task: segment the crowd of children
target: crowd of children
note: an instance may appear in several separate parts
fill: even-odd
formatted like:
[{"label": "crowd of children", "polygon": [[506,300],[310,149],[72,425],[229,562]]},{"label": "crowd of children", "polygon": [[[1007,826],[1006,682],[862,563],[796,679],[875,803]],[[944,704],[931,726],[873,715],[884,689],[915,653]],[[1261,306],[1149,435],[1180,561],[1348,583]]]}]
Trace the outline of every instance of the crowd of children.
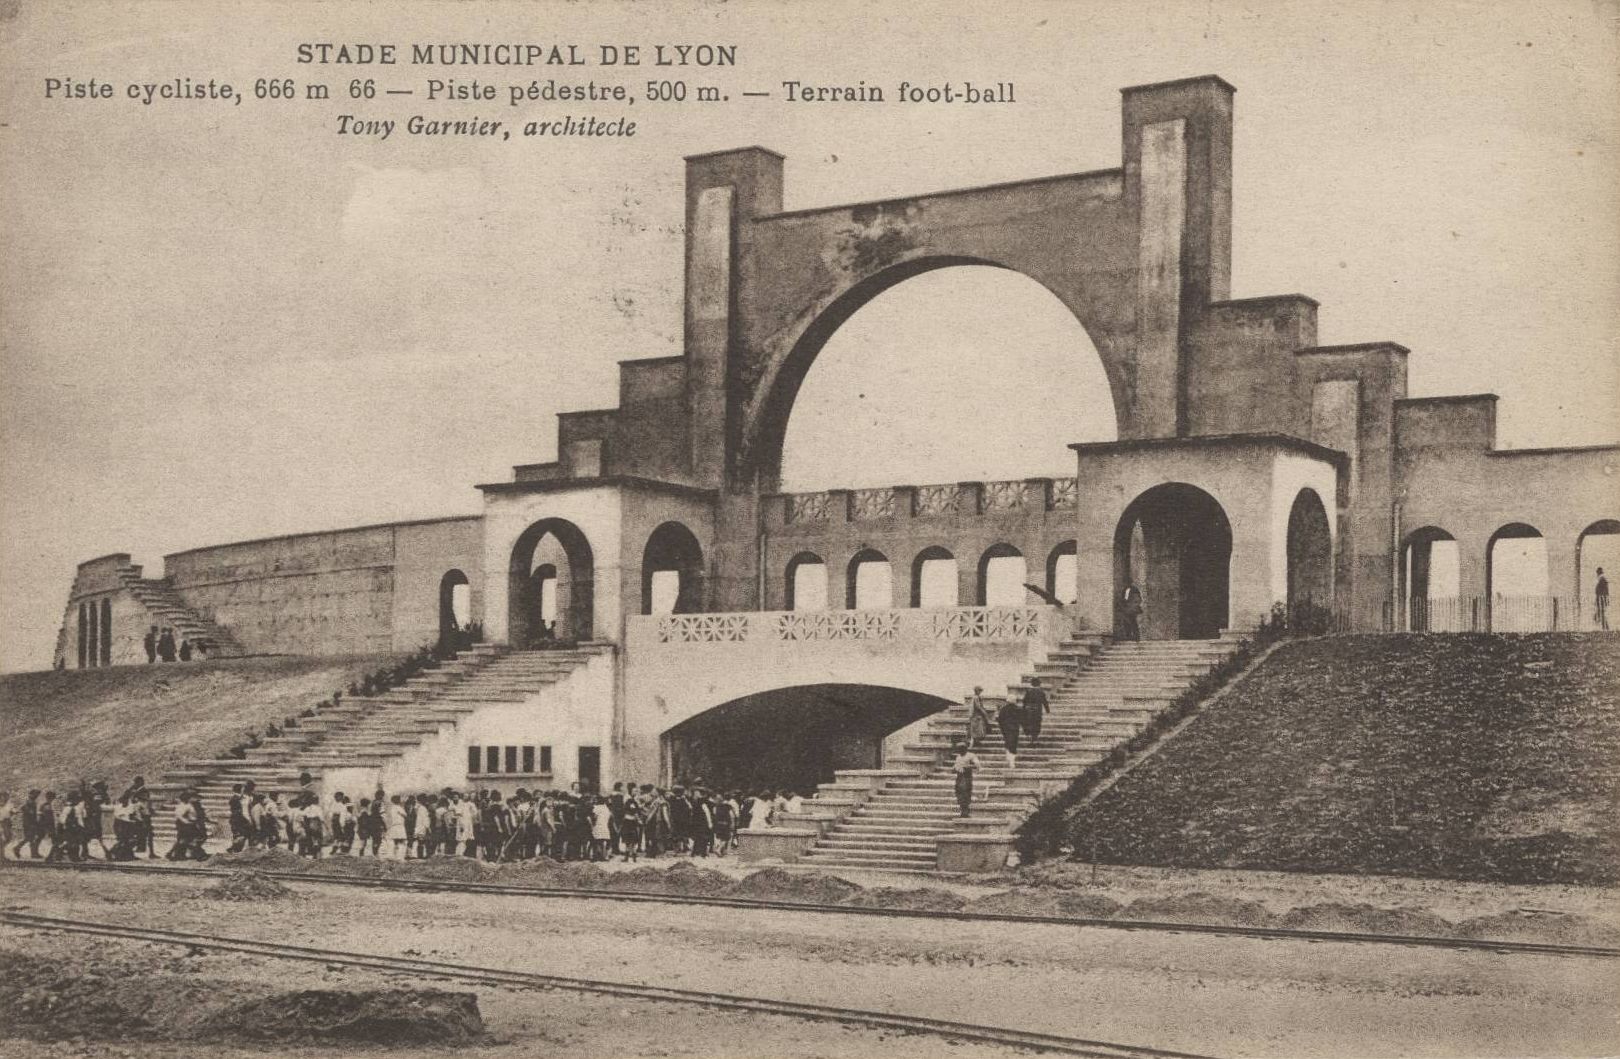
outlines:
[{"label": "crowd of children", "polygon": [[[251,781],[234,785],[227,810],[231,852],[251,848],[284,848],[306,857],[346,855],[409,859],[456,856],[505,861],[550,857],[559,860],[633,860],[664,855],[724,856],[735,847],[739,830],[773,823],[799,810],[803,800],[794,792],[720,792],[699,785],[666,787],[616,783],[608,795],[518,789],[508,797],[490,789],[401,795],[379,791],[355,801],[340,791],[320,795],[306,773],[297,791],[264,793]],[[102,859],[115,861],[158,856],[153,840],[152,798],[139,777],[112,803],[104,781],[70,793],[59,803],[55,791],[30,791],[27,799],[16,807],[0,792],[0,825],[6,832],[0,854],[19,858],[25,846],[36,860],[45,844],[47,861],[91,859],[93,842]],[[208,859],[207,840],[218,836],[196,791],[186,789],[172,802],[175,842],[163,856],[170,861]],[[114,845],[105,844],[103,823],[111,816]]]}]

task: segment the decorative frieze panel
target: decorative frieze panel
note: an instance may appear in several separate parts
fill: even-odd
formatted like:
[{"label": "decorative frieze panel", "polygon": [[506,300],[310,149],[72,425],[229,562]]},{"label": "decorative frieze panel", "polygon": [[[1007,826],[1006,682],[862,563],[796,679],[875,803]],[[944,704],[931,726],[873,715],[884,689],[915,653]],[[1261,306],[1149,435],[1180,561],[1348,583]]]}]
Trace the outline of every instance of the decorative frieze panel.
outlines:
[{"label": "decorative frieze panel", "polygon": [[988,482],[983,485],[984,508],[985,512],[1016,511],[1031,506],[1031,500],[1037,484],[1022,480],[1013,481]]},{"label": "decorative frieze panel", "polygon": [[750,614],[742,613],[720,614],[669,615],[659,618],[658,643],[698,643],[743,642],[748,639]]},{"label": "decorative frieze panel", "polygon": [[825,611],[821,612],[790,612],[777,615],[774,624],[775,638],[786,641],[869,640],[894,640],[899,638],[902,611]]},{"label": "decorative frieze panel", "polygon": [[900,513],[899,492],[895,487],[854,490],[852,495],[851,514],[853,520],[858,521],[892,518]]},{"label": "decorative frieze panel", "polygon": [[1071,509],[1078,507],[1078,484],[1077,479],[1071,478],[1053,480],[1051,484],[1050,501],[1050,509]]},{"label": "decorative frieze panel", "polygon": [[962,486],[954,484],[921,486],[916,488],[914,512],[918,516],[947,516],[961,513],[966,507],[966,493]]},{"label": "decorative frieze panel", "polygon": [[969,641],[1020,641],[1041,638],[1052,608],[1037,606],[1005,606],[891,610],[850,610],[803,612],[752,612],[720,614],[667,615],[657,618],[657,643],[738,643],[764,640],[791,642],[934,640]]},{"label": "decorative frieze panel", "polygon": [[785,520],[791,524],[824,523],[829,521],[832,508],[832,496],[827,493],[811,493],[807,494],[791,494],[786,497]]}]

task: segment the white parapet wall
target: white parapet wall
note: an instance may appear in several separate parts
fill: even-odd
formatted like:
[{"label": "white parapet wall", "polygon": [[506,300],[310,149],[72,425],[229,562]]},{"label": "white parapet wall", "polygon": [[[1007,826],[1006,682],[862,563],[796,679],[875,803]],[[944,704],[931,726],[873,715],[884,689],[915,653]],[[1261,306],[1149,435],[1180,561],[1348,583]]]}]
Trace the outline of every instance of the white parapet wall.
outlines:
[{"label": "white parapet wall", "polygon": [[[615,774],[611,745],[615,679],[614,653],[604,648],[560,680],[515,702],[490,703],[452,725],[441,725],[436,735],[426,735],[420,745],[376,771],[377,782],[390,794],[438,790],[444,788],[495,787],[508,792],[516,788],[567,789],[579,779],[579,749],[596,747],[601,761],[601,779],[609,783],[620,777]],[[500,770],[469,773],[467,747],[501,747]],[[535,771],[506,772],[504,747],[535,747]],[[540,748],[549,748],[550,771],[540,772]]]},{"label": "white parapet wall", "polygon": [[1000,694],[1072,632],[1064,611],[1051,605],[802,612],[745,612],[639,617],[627,621],[624,698],[625,736],[621,759],[633,775],[657,775],[663,734],[682,722],[735,699],[779,689],[821,684],[855,684],[902,689],[958,703],[978,683],[990,694]]}]

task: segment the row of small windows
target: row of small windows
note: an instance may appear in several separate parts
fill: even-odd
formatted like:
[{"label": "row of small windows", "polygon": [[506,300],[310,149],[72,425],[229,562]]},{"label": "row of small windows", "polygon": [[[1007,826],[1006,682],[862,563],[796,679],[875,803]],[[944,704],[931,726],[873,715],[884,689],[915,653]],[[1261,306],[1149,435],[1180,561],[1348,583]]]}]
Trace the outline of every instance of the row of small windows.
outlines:
[{"label": "row of small windows", "polygon": [[548,745],[491,745],[487,746],[469,745],[467,749],[467,771],[469,775],[490,774],[546,775],[552,772],[552,747]]},{"label": "row of small windows", "polygon": [[[979,558],[974,586],[975,604],[985,606],[1014,606],[1040,600],[1032,589],[1026,557],[1013,545],[1002,543],[987,549]],[[959,564],[953,553],[935,545],[923,550],[913,559],[909,606],[923,608],[959,606],[962,602]],[[864,549],[853,557],[846,571],[844,601],[846,609],[887,609],[896,606],[893,573],[889,558],[875,549]],[[829,572],[823,558],[805,551],[788,563],[786,578],[786,601],[788,610],[813,611],[829,609]],[[1059,544],[1047,557],[1044,590],[1064,604],[1075,601],[1077,593],[1077,554],[1074,540]]]}]

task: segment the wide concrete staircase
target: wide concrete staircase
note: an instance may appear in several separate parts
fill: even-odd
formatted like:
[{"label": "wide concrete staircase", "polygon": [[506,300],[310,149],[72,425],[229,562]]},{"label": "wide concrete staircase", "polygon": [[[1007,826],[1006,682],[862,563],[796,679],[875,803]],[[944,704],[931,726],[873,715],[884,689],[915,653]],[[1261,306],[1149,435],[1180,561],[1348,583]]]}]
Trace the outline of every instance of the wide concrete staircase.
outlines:
[{"label": "wide concrete staircase", "polygon": [[207,643],[206,658],[241,657],[248,653],[227,628],[200,614],[185,603],[168,579],[149,579],[142,576],[143,568],[136,564],[125,564],[118,569],[119,580],[153,616],[155,624],[174,629],[177,645],[182,640]]},{"label": "wide concrete staircase", "polygon": [[[192,760],[152,785],[156,802],[154,830],[161,853],[172,843],[172,798],[187,786],[199,792],[215,833],[209,851],[220,852],[228,838],[228,806],[232,785],[250,780],[264,793],[297,791],[302,771],[318,778],[327,770],[380,767],[414,749],[484,707],[519,701],[565,678],[596,654],[612,649],[606,645],[583,644],[575,648],[513,652],[502,646],[479,644],[390,691],[368,697],[346,697],[251,750],[242,758]],[[356,802],[371,791],[348,791]]]},{"label": "wide concrete staircase", "polygon": [[[950,747],[967,732],[967,705],[955,706],[932,718],[915,740],[881,770],[842,770],[807,805],[808,817],[818,821],[824,832],[800,862],[813,867],[921,873],[935,870],[939,837],[965,831],[976,833],[1010,832],[1045,798],[1064,790],[1083,771],[1146,726],[1155,714],[1169,706],[1198,678],[1238,649],[1240,637],[1195,641],[1107,642],[1101,636],[1069,639],[1025,677],[1039,675],[1052,706],[1035,745],[1022,745],[1012,765],[996,725],[975,750],[980,760],[971,821],[962,821],[955,799]],[[992,716],[1007,696],[984,697]]]}]

